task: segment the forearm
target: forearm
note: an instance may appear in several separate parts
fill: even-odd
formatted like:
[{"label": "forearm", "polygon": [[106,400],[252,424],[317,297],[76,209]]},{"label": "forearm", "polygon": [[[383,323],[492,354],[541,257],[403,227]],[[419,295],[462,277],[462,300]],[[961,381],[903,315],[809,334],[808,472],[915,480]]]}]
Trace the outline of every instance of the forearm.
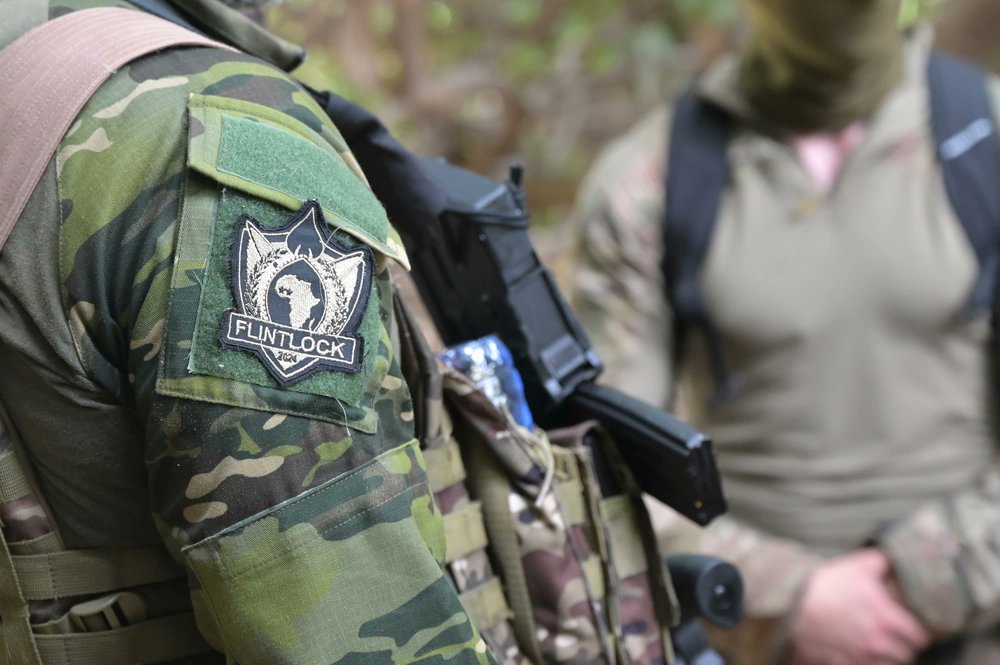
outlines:
[{"label": "forearm", "polygon": [[891,559],[895,575],[906,603],[937,636],[945,637],[994,624],[1000,613],[1000,470],[994,466],[975,486],[941,501],[926,504],[885,530],[878,543]]}]

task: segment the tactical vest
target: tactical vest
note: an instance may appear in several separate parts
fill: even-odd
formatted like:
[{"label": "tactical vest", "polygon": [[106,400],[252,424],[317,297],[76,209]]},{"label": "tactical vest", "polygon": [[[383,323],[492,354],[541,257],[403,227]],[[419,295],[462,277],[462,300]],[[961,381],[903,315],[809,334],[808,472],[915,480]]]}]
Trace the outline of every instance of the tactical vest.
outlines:
[{"label": "tactical vest", "polygon": [[447,546],[446,564],[463,603],[475,623],[502,662],[625,664],[672,662],[668,628],[677,622],[676,603],[637,484],[623,464],[611,464],[622,493],[603,497],[591,455],[595,444],[614,460],[615,450],[596,422],[547,432],[520,427],[506,410],[500,410],[468,378],[436,362],[416,328],[413,316],[398,298],[405,372],[412,386],[418,433],[424,443],[431,489],[444,517]]},{"label": "tactical vest", "polygon": [[[619,495],[602,496],[590,455],[597,444],[614,460],[615,451],[596,422],[549,433],[520,427],[462,375],[437,365],[401,299],[397,298],[402,363],[413,397],[417,429],[425,450],[431,489],[444,517],[447,571],[471,619],[502,663],[651,664],[672,661],[668,628],[677,621],[676,604],[637,485],[623,464],[614,464]],[[15,429],[0,407],[0,663],[109,665],[172,660],[209,652],[190,611],[184,572],[162,547],[66,550]],[[119,10],[83,10],[44,25],[0,52],[0,70],[25,72],[0,93],[0,123],[32,122],[10,142],[0,145],[0,250],[67,128],[88,98],[112,70],[155,50],[185,43],[226,47],[149,15]],[[57,68],[51,66],[61,52],[39,30],[55,30],[63,37],[88,29],[88,49],[99,43],[105,52],[95,59],[66,56]],[[186,606],[165,612],[146,606],[141,591],[151,585],[168,586],[183,596]],[[62,111],[62,116],[31,120],[30,106]],[[41,614],[52,619],[39,624]]]}]

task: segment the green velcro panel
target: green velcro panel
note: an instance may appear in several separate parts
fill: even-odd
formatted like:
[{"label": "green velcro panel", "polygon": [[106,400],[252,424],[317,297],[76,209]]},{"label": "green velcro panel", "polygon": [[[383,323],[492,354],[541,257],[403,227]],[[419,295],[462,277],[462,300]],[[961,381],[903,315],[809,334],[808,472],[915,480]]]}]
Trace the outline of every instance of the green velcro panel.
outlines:
[{"label": "green velcro panel", "polygon": [[198,630],[193,614],[191,612],[146,621],[124,628],[85,633],[46,635],[37,635],[35,639],[42,661],[47,665],[127,665],[171,661],[194,656],[211,651]]},{"label": "green velcro panel", "polygon": [[480,502],[472,502],[443,516],[446,545],[446,562],[450,563],[475,551],[485,548],[488,543]]},{"label": "green velcro panel", "polygon": [[431,492],[435,493],[464,481],[466,477],[466,473],[457,442],[449,437],[444,445],[424,451],[424,455],[426,462],[429,485]]},{"label": "green velcro panel", "polygon": [[14,451],[9,450],[0,455],[0,503],[10,502],[31,495],[32,491]]},{"label": "green velcro panel", "polygon": [[632,499],[624,494],[601,500],[601,512],[609,534],[609,546],[616,573],[619,579],[624,579],[648,570],[648,563],[638,527],[635,512],[631,503]]},{"label": "green velcro panel", "polygon": [[476,628],[482,630],[491,628],[512,617],[512,613],[506,601],[501,584],[497,578],[492,578],[488,582],[462,593],[459,597],[462,604]]},{"label": "green velcro panel", "polygon": [[223,184],[295,211],[312,198],[320,203],[330,226],[353,236],[403,264],[408,265],[404,250],[391,229],[384,208],[371,191],[321,137],[305,125],[287,115],[266,107],[248,102],[194,94],[188,104],[192,127],[188,158],[191,168]]},{"label": "green velcro panel", "polygon": [[[124,588],[160,582],[183,577],[184,572],[162,547],[147,547],[70,550],[48,554],[12,556],[13,564],[24,597],[28,600],[45,600],[80,595],[103,593]],[[0,589],[0,597],[6,593],[7,589]]]},{"label": "green velcro panel", "polygon": [[[335,209],[339,218],[346,219],[381,241],[388,237],[388,223],[386,214],[370,190],[363,186],[343,161],[307,141],[290,136],[287,132],[258,121],[226,115],[222,116],[222,138],[216,167],[219,171],[240,177],[262,187],[287,193],[298,200],[318,199],[328,209]],[[274,168],[274,164],[281,164],[285,168]]]}]

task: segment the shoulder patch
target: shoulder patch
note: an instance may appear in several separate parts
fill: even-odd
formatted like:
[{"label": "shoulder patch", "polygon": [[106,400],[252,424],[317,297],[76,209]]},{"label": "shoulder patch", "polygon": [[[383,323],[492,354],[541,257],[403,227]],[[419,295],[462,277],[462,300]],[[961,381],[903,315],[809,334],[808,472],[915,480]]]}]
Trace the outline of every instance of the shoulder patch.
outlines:
[{"label": "shoulder patch", "polygon": [[341,423],[367,434],[386,426],[380,413],[410,411],[408,391],[400,376],[391,331],[393,312],[389,265],[394,260],[405,261],[405,254],[394,249],[393,232],[382,208],[360,176],[349,169],[350,154],[337,152],[338,146],[287,114],[239,100],[195,96],[189,101],[188,153],[170,282],[162,355],[155,389],[160,394]]},{"label": "shoulder patch", "polygon": [[364,340],[356,333],[371,290],[373,263],[371,251],[365,245],[350,249],[340,245],[327,230],[318,202],[310,201],[281,228],[268,231],[248,215],[241,216],[238,233],[232,247],[232,288],[236,307],[225,311],[220,332],[222,345],[251,352],[257,355],[273,378],[282,386],[295,383],[318,371],[333,370],[354,373],[360,370]]}]

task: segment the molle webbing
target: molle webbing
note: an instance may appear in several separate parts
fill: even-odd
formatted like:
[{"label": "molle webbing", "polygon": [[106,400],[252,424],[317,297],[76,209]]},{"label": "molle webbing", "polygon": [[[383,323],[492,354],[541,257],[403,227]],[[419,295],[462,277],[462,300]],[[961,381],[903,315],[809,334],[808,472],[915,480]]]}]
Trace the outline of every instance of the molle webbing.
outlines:
[{"label": "molle webbing", "polygon": [[17,438],[0,403],[0,620],[0,665],[128,665],[138,662],[153,662],[205,653],[208,649],[197,629],[192,612],[157,618],[110,630],[56,634],[36,634],[29,620],[31,602],[78,597],[89,597],[127,588],[174,580],[182,584],[185,573],[171,558],[162,546],[76,550],[61,550],[61,543],[54,530],[27,541],[19,539],[24,535],[31,535],[31,529],[22,529],[26,534],[17,534],[18,520],[36,524],[49,522],[48,512],[39,499],[33,482],[19,459]]},{"label": "molle webbing", "polygon": [[13,567],[26,600],[44,600],[105,593],[125,588],[184,578],[184,572],[170,557],[164,548],[158,545],[149,547],[131,547],[73,550],[37,555],[12,556]]},{"label": "molle webbing", "polygon": [[488,540],[484,524],[481,505],[479,502],[471,502],[465,506],[454,510],[444,515],[443,519],[447,550],[446,563],[451,563],[457,559],[465,557],[475,551],[485,548],[488,544]]},{"label": "molle webbing", "polygon": [[545,659],[536,638],[537,630],[527,580],[525,576],[513,521],[514,517],[507,506],[511,482],[490,451],[481,445],[472,445],[468,452],[468,470],[471,486],[483,503],[485,525],[505,587],[513,616],[512,625],[519,645],[532,663],[544,663]]},{"label": "molle webbing", "polygon": [[0,245],[1,249],[64,135],[93,93],[117,70],[132,60],[166,48],[182,46],[228,47],[142,12],[116,8],[99,8],[73,12],[35,28],[0,51],[0,204]]}]

